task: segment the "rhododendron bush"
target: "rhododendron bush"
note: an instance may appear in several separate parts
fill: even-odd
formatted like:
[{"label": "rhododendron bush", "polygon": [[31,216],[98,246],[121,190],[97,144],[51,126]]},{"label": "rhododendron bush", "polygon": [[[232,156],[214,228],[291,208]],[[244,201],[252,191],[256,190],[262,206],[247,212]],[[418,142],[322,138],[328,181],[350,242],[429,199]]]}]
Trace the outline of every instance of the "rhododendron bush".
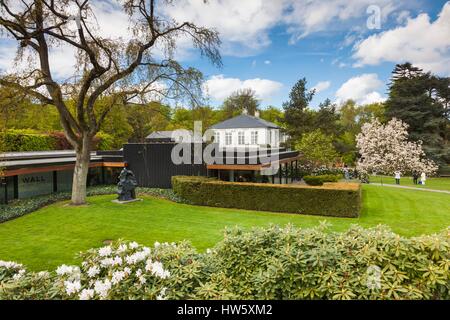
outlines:
[{"label": "rhododendron bush", "polygon": [[224,239],[212,249],[200,254],[186,242],[167,244],[155,243],[153,247],[146,247],[133,242],[119,242],[81,254],[83,261],[80,266],[63,265],[51,272],[30,272],[22,265],[12,262],[0,261],[0,299],[450,299],[450,242],[449,229],[435,235],[407,238],[396,235],[385,227],[366,229],[355,226],[343,233],[330,232],[323,223],[320,227],[309,229],[298,229],[291,226],[283,227],[257,228],[246,232],[238,228],[226,231]]},{"label": "rhododendron bush", "polygon": [[422,141],[416,142],[408,141],[408,124],[394,118],[384,125],[377,120],[367,123],[362,126],[361,132],[356,138],[358,151],[360,155],[357,165],[357,169],[362,172],[391,174],[398,170],[404,173],[416,171],[432,174],[437,170],[436,164],[427,158],[422,148]]}]

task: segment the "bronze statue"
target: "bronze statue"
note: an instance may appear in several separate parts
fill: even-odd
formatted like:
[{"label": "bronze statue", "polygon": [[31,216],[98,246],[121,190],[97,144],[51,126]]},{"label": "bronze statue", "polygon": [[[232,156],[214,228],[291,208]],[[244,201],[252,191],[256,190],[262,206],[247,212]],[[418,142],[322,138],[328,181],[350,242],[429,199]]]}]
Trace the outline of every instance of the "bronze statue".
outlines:
[{"label": "bronze statue", "polygon": [[119,181],[117,185],[118,189],[117,194],[118,192],[118,201],[128,201],[135,200],[136,196],[135,189],[137,185],[136,179],[132,171],[127,169],[128,168],[124,167],[119,176]]}]

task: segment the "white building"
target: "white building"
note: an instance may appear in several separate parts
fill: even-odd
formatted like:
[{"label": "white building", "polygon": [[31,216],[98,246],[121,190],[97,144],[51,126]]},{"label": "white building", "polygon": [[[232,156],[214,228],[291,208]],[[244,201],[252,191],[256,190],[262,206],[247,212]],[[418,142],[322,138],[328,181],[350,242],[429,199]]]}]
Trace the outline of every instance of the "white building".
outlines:
[{"label": "white building", "polygon": [[219,148],[250,148],[280,148],[280,142],[284,142],[284,136],[280,132],[280,127],[273,123],[260,118],[257,116],[252,116],[245,114],[243,114],[213,125],[210,129],[214,131],[214,141],[219,144]]}]

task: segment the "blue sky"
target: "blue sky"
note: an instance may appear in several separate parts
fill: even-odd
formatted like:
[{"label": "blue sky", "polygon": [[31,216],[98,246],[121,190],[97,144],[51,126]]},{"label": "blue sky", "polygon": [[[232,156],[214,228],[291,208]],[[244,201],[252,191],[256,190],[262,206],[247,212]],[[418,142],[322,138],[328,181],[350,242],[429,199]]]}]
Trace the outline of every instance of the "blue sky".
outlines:
[{"label": "blue sky", "polygon": [[[159,8],[161,14],[179,21],[193,21],[197,25],[217,29],[223,44],[221,48],[223,67],[219,69],[200,57],[188,40],[180,39],[175,57],[185,65],[195,67],[204,73],[206,81],[204,89],[214,107],[220,105],[227,96],[237,89],[254,88],[263,108],[269,104],[280,108],[283,101],[287,100],[291,88],[298,79],[305,77],[310,88],[317,86],[318,91],[312,104],[313,108],[327,98],[338,103],[350,98],[361,104],[385,100],[390,74],[396,63],[410,61],[426,70],[444,76],[450,76],[450,1],[438,0],[314,0],[209,0],[206,5],[203,0],[180,0],[171,5]],[[129,39],[129,21],[119,4],[120,0],[90,0],[102,36]],[[59,79],[68,79],[74,71],[76,53],[66,46],[51,49],[52,73]],[[0,33],[0,70],[8,72],[11,68],[16,50],[16,42],[4,39]]]},{"label": "blue sky", "polygon": [[[320,82],[329,83],[323,90],[317,93],[312,105],[315,107],[326,98],[336,101],[352,97],[362,103],[385,99],[390,75],[396,63],[411,61],[430,71],[443,75],[449,75],[449,42],[444,40],[442,44],[419,39],[417,43],[408,48],[401,46],[402,42],[415,43],[417,28],[423,32],[424,39],[439,23],[446,26],[437,30],[448,30],[442,36],[450,38],[449,20],[450,16],[450,3],[446,7],[447,14],[445,21],[436,21],[447,1],[396,1],[397,5],[386,16],[382,17],[381,28],[369,30],[365,25],[370,15],[364,10],[347,20],[335,19],[320,30],[311,32],[298,40],[292,41],[292,34],[289,30],[289,24],[278,23],[269,29],[261,29],[269,37],[269,44],[241,56],[238,46],[230,51],[223,53],[223,68],[218,69],[209,65],[207,61],[198,58],[188,59],[184,62],[200,69],[208,80],[221,74],[220,82],[230,78],[243,81],[251,79],[264,79],[280,83],[281,87],[270,94],[262,97],[262,106],[273,105],[280,107],[287,98],[292,85],[300,78],[305,76],[311,88]],[[360,66],[356,66],[359,59],[354,57],[360,43],[366,44],[367,50],[385,48],[377,56],[371,58]],[[221,93],[215,93],[216,99],[212,96],[211,101],[214,106],[222,102]],[[442,61],[438,61],[437,66],[432,64],[436,50],[440,52]],[[339,89],[352,78],[357,78],[337,95]],[[429,19],[429,23],[419,24],[419,15]],[[359,90],[352,90],[352,84],[365,85],[367,86]],[[424,53],[422,57],[418,52],[424,51],[422,47],[432,47],[429,53]],[[377,43],[369,45],[367,39],[373,35]],[[389,34],[398,41],[390,43]],[[390,1],[382,1],[382,5],[389,5]],[[222,41],[227,42],[226,36],[222,36]],[[397,54],[387,53],[398,50]]]}]

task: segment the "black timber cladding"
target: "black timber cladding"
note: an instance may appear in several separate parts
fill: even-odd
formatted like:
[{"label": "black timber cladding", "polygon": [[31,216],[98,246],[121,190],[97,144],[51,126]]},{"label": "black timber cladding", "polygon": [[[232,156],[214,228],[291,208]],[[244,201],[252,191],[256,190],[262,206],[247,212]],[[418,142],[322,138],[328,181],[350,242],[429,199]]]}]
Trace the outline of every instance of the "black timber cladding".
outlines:
[{"label": "black timber cladding", "polygon": [[[177,145],[173,143],[168,144],[148,143],[131,143],[124,145],[123,151],[124,161],[128,164],[128,168],[133,171],[136,177],[138,185],[144,187],[171,188],[171,180],[172,176],[181,175],[196,175],[207,176],[207,171],[205,163],[199,164],[174,164],[171,158],[172,148]],[[192,150],[191,155],[195,154]]]}]

